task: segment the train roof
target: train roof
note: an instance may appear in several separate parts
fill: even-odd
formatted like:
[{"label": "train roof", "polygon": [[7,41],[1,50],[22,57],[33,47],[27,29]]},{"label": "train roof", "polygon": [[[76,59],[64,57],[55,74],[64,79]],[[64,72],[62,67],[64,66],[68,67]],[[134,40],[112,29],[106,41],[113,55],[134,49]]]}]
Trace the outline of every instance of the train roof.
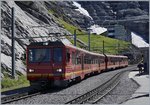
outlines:
[{"label": "train roof", "polygon": [[64,46],[76,49],[84,52],[92,55],[102,56],[113,57],[127,58],[127,56],[116,55],[112,55],[102,54],[91,52],[77,47],[71,44],[66,44],[58,40],[57,41],[53,41],[39,42],[35,42],[29,43],[31,44],[27,46]]},{"label": "train roof", "polygon": [[117,55],[110,55],[104,54],[106,55],[102,54],[96,53],[85,50],[72,45],[64,45],[66,46],[77,49],[84,52],[94,55],[101,56],[114,57],[125,58],[129,58],[127,56]]},{"label": "train roof", "polygon": [[101,56],[105,56],[102,54],[100,54],[88,51],[77,47],[72,45],[64,45],[66,46],[77,49],[78,50],[82,51],[89,54],[94,55]]},{"label": "train roof", "polygon": [[27,46],[65,46],[65,44],[64,44],[60,41],[47,41],[45,42],[32,42]]},{"label": "train roof", "polygon": [[127,56],[119,55],[105,55],[108,57],[114,57],[125,58],[129,58]]}]

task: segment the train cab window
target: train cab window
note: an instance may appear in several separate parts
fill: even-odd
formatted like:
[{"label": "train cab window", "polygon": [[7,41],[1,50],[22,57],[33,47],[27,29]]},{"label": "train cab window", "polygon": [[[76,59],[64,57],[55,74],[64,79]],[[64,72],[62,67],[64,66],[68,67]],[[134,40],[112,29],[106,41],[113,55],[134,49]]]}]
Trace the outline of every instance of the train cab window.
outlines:
[{"label": "train cab window", "polygon": [[54,56],[53,60],[54,58],[54,63],[61,63],[62,61],[62,48],[54,48]]}]

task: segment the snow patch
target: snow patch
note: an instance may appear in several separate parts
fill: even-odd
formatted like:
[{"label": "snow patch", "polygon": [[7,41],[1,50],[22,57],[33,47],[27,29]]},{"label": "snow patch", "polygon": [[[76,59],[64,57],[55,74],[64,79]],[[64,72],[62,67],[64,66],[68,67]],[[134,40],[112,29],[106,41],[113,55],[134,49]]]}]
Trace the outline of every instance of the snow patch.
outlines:
[{"label": "snow patch", "polygon": [[62,43],[64,43],[66,45],[72,45],[72,44],[69,40],[64,38],[65,39],[61,39]]},{"label": "snow patch", "polygon": [[99,35],[100,34],[105,33],[103,32],[107,31],[107,29],[103,27],[101,27],[97,25],[93,24],[95,25],[93,25],[90,27],[91,31],[91,33],[95,33]]},{"label": "snow patch", "polygon": [[138,47],[149,47],[149,44],[144,41],[145,40],[133,32],[131,32],[132,41],[132,45],[133,44]]},{"label": "snow patch", "polygon": [[73,5],[79,8],[74,10],[76,10],[80,12],[82,14],[89,17],[93,20],[93,19],[90,15],[87,10],[86,10],[82,7],[81,6],[79,3],[75,2],[73,2]]},{"label": "snow patch", "polygon": [[[100,34],[101,34],[106,31],[107,31],[107,29],[103,27],[101,27],[97,25],[93,24],[95,25],[93,25],[89,28],[91,29],[91,33],[95,33],[99,35]],[[81,6],[79,3],[75,2],[73,2],[74,7],[75,6],[79,8],[75,10],[79,11],[81,14],[82,14],[89,17],[93,20],[93,19],[90,15],[87,10],[82,7]]]}]

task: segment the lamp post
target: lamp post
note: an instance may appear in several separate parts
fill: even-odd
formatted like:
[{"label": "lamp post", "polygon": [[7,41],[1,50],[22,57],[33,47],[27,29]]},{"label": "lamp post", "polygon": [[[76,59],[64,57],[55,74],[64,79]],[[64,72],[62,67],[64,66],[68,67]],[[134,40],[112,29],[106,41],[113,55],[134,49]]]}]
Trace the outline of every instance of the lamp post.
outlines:
[{"label": "lamp post", "polygon": [[[74,29],[74,46],[76,46],[76,44],[77,36],[76,38],[77,33],[76,32],[77,30],[81,32],[81,29]],[[84,35],[82,34],[78,34],[79,35]]]},{"label": "lamp post", "polygon": [[103,55],[105,53],[104,50],[104,39],[103,42]]},{"label": "lamp post", "polygon": [[119,41],[118,44],[118,54],[119,56],[120,45]]},{"label": "lamp post", "polygon": [[90,52],[90,30],[88,30],[88,49]]}]

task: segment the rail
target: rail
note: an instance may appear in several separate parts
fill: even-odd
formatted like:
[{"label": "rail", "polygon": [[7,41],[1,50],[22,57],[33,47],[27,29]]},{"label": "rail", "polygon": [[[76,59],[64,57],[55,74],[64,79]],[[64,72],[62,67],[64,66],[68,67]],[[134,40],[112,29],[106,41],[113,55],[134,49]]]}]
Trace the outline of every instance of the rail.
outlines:
[{"label": "rail", "polygon": [[94,89],[76,98],[65,103],[66,104],[83,104],[85,103],[90,104],[94,104],[98,102],[100,100],[110,92],[118,85],[120,81],[120,77],[124,74],[125,71],[124,71],[117,73],[117,74],[107,81],[101,85]]},{"label": "rail", "polygon": [[41,91],[34,91],[36,90],[32,91],[34,90],[28,92],[17,94],[15,94],[4,97],[1,98],[1,104],[5,104],[8,103],[22,99],[23,99],[34,96],[41,94]]}]

